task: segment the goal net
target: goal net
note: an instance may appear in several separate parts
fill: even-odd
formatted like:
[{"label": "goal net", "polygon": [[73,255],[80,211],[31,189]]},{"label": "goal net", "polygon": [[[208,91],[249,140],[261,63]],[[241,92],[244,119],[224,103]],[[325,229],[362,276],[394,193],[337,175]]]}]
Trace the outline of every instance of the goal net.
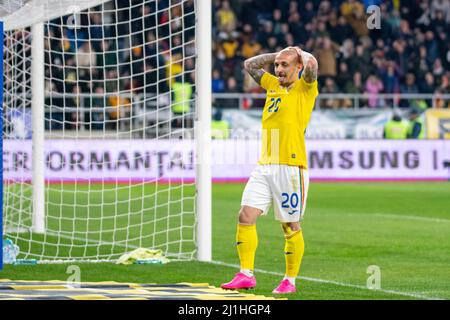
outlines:
[{"label": "goal net", "polygon": [[195,160],[197,135],[194,131],[197,116],[195,107],[197,50],[196,45],[196,0],[91,0],[87,1],[51,0],[43,1],[12,0],[3,2],[0,20],[4,20],[3,80],[3,237],[12,239],[20,248],[20,258],[33,258],[45,262],[70,261],[113,261],[125,253],[140,247],[162,250],[167,257],[174,259],[194,259],[198,250],[198,213],[196,209],[197,192]]}]

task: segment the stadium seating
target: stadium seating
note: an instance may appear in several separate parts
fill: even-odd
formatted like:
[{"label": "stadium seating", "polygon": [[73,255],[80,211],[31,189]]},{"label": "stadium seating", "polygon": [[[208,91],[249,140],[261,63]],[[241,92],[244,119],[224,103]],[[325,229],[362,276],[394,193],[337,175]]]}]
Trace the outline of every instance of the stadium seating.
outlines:
[{"label": "stadium seating", "polygon": [[[299,45],[303,49],[313,53],[318,59],[320,93],[450,93],[450,2],[441,0],[373,1],[338,0],[324,1],[291,1],[287,0],[269,1],[247,0],[243,1],[216,1],[215,13],[213,69],[216,75],[215,82],[225,84],[212,86],[215,92],[228,92],[227,82],[234,77],[240,92],[259,92],[259,87],[243,72],[242,63],[244,59],[260,53],[277,51],[289,45]],[[369,30],[366,25],[367,16],[366,9],[371,4],[380,5],[381,21],[381,28]],[[342,104],[337,101],[325,103],[320,107],[327,108],[346,107],[345,99]],[[380,106],[375,99],[368,102],[368,106],[374,108]],[[400,107],[410,107],[408,103]]]}]

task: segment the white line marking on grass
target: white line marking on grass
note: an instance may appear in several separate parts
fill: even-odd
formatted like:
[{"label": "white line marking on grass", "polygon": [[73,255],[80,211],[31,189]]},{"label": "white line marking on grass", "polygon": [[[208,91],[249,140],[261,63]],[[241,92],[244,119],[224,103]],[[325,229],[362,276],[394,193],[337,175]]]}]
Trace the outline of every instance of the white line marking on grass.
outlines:
[{"label": "white line marking on grass", "polygon": [[429,217],[414,215],[406,215],[391,213],[362,213],[352,212],[336,213],[332,213],[326,212],[328,213],[318,213],[318,215],[337,215],[335,214],[342,215],[356,215],[363,218],[370,217],[377,217],[395,219],[406,219],[424,221],[433,222],[437,222],[450,223],[450,219],[440,218]]},{"label": "white line marking on grass", "polygon": [[435,222],[439,222],[450,223],[450,219],[440,218],[434,218],[421,216],[409,215],[394,214],[382,213],[377,213],[373,214],[369,214],[369,215],[374,216],[385,218],[404,219],[417,220],[422,221]]},{"label": "white line marking on grass", "polygon": [[[371,291],[409,297],[425,300],[446,300],[442,298],[433,297],[417,294],[399,291],[382,289],[369,289],[365,286],[346,283],[335,281],[309,277],[299,276],[296,278],[303,280],[312,282],[321,283],[332,284],[338,286],[347,287]],[[239,269],[239,265],[232,264],[220,261],[212,261],[209,263]],[[277,272],[268,271],[259,269],[255,269],[254,271],[260,273],[273,275],[283,277],[284,274]]]}]

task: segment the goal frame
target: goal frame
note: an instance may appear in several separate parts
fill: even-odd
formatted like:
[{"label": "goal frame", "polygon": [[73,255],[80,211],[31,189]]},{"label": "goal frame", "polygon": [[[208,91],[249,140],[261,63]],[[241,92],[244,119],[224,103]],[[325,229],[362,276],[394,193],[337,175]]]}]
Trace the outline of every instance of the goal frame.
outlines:
[{"label": "goal frame", "polygon": [[[0,111],[1,115],[0,120],[0,128],[2,136],[1,135],[0,144],[1,159],[0,166],[0,177],[2,182],[0,185],[1,196],[0,199],[0,209],[1,207],[0,221],[0,271],[3,267],[3,54],[2,54],[2,58],[0,62],[0,71],[2,75],[0,78],[0,84],[1,88],[0,93]],[[4,22],[0,21],[0,47],[2,52],[3,53],[4,34],[3,31],[3,23]]]},{"label": "goal frame", "polygon": [[[196,220],[195,225],[196,231],[195,236],[197,261],[212,261],[212,215],[211,186],[212,182],[211,163],[211,69],[211,0],[195,0],[196,14],[196,86],[195,101],[196,105],[194,126],[195,136],[195,152],[196,156],[195,173],[195,183],[196,195],[195,202]],[[31,26],[33,35],[32,46],[32,103],[32,145],[32,184],[33,188],[32,203],[33,208],[32,215],[32,229],[34,233],[45,234],[45,177],[44,146],[45,139],[44,114],[45,97],[44,86],[44,20]],[[0,246],[2,250],[3,240],[3,162],[2,160],[1,186],[2,196],[0,200],[2,214],[0,218],[0,235],[2,240]],[[2,119],[0,119],[0,126],[3,134],[3,60],[0,68],[2,75],[1,79],[2,89],[0,95],[2,103],[0,107],[2,111]],[[3,22],[0,21],[0,34],[2,49],[4,33]],[[0,256],[0,270],[3,263],[3,250]],[[3,158],[3,136],[0,144]]]},{"label": "goal frame", "polygon": [[201,6],[197,0],[197,17],[196,36],[197,56],[196,69],[197,73],[196,78],[197,83],[196,112],[197,115],[195,140],[196,142],[196,183],[197,195],[196,199],[197,221],[197,259],[200,261],[212,261],[212,233],[211,228],[212,220],[211,183],[212,185],[211,154],[211,109],[212,105],[211,90],[211,75],[212,65],[211,48],[212,38],[211,17],[212,11],[211,0],[201,0]]}]

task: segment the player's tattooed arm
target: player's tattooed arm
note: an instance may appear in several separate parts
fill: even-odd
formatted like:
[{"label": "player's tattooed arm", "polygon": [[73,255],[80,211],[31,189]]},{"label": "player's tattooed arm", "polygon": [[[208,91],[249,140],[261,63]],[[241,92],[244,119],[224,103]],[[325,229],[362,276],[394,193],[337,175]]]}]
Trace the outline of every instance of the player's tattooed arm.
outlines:
[{"label": "player's tattooed arm", "polygon": [[265,64],[270,64],[274,63],[275,57],[277,53],[270,53],[266,54],[262,54],[245,60],[244,65],[245,69],[255,81],[259,84],[261,83],[261,79],[265,71],[263,68]]},{"label": "player's tattooed arm", "polygon": [[317,81],[318,73],[318,65],[317,61],[313,55],[307,52],[303,51],[302,52],[302,59],[304,63],[304,70],[302,74],[302,75],[304,79],[307,83],[313,83],[316,79]]}]

